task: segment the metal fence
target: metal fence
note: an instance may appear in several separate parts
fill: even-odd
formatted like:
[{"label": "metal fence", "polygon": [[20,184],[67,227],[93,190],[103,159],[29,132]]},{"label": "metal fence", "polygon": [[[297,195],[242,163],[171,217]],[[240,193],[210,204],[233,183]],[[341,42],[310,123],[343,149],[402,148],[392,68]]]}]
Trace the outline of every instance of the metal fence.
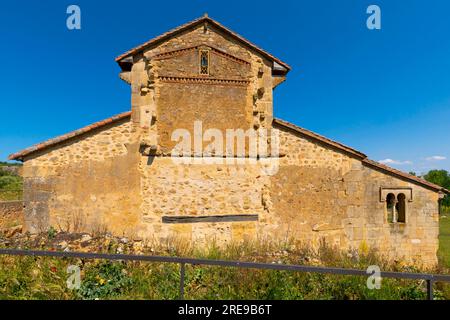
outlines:
[{"label": "metal fence", "polygon": [[[88,259],[101,259],[113,261],[138,261],[168,263],[175,263],[180,265],[179,299],[184,299],[185,269],[186,264],[195,266],[196,265],[215,266],[269,270],[316,273],[367,277],[369,274],[364,270],[323,267],[262,263],[203,259],[188,258],[178,257],[117,254],[89,253],[73,252],[41,251],[6,249],[0,249],[0,255],[26,256],[43,257],[58,257]],[[438,282],[450,282],[450,275],[445,275],[418,273],[386,272],[381,272],[380,277],[385,278],[420,280],[426,281],[427,287],[427,298],[433,301],[433,283]]]}]

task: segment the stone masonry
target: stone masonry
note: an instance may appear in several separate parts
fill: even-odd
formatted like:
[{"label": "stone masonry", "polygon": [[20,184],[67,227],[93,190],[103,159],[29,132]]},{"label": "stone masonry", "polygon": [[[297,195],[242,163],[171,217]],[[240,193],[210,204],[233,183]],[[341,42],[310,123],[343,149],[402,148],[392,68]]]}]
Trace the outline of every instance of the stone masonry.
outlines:
[{"label": "stone masonry", "polygon": [[[363,153],[309,131],[273,117],[273,89],[285,80],[289,66],[208,17],[204,16],[158,37],[116,58],[121,70],[120,78],[131,85],[131,111],[97,123],[14,154],[9,158],[24,161],[25,205],[24,217],[26,230],[33,232],[45,231],[51,226],[66,231],[108,231],[117,235],[166,241],[172,239],[184,239],[196,245],[205,245],[214,241],[220,244],[248,240],[268,239],[275,240],[289,239],[316,246],[322,241],[342,249],[376,248],[387,257],[430,266],[435,264],[438,245],[438,201],[448,191],[417,178],[369,160]],[[214,131],[225,132],[229,130],[265,130],[279,134],[279,153],[253,157],[247,144],[242,162],[206,161],[197,152],[195,138]],[[188,149],[193,152],[182,162],[173,161],[174,147],[180,142],[172,138],[176,129],[185,129],[194,141]],[[404,210],[397,207],[391,209],[386,201],[387,194],[405,195],[405,221],[393,222],[388,220],[389,210]],[[221,160],[237,151],[239,142],[232,141],[207,156]],[[274,151],[276,142],[268,136],[264,142]],[[203,151],[213,140],[200,140],[200,147]],[[195,121],[201,121],[200,133],[194,130]],[[264,170],[269,166],[278,168],[270,175]]]}]

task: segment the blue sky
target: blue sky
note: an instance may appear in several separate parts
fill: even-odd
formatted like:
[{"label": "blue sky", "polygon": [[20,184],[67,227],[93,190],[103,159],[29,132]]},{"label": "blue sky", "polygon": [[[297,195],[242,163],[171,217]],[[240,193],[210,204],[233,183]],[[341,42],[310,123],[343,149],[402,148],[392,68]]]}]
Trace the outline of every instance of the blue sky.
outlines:
[{"label": "blue sky", "polygon": [[[208,12],[210,16],[291,65],[287,81],[276,89],[274,107],[276,116],[361,150],[375,160],[382,160],[401,170],[423,172],[433,168],[450,169],[450,18],[450,1],[401,0],[377,1],[354,0],[276,1],[136,1],[54,1],[2,1],[0,13],[2,76],[0,80],[1,95],[0,160],[6,160],[8,154],[42,141],[130,109],[130,88],[118,78],[119,68],[113,60],[117,55],[151,38]],[[366,8],[372,4],[380,5],[382,15],[382,30],[368,30],[366,26]],[[81,7],[81,30],[70,31],[66,27],[66,9],[71,3]]]}]

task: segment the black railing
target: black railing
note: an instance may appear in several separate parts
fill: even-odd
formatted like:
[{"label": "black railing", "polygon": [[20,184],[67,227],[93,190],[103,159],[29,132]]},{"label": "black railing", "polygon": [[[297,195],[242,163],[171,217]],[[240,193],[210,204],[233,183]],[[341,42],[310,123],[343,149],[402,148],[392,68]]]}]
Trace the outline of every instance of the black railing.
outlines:
[{"label": "black railing", "polygon": [[[43,251],[22,250],[8,249],[0,249],[0,255],[26,256],[45,257],[58,257],[88,259],[98,259],[128,261],[139,261],[150,262],[173,263],[180,264],[180,277],[179,298],[184,300],[185,264],[196,265],[217,266],[243,268],[272,270],[315,273],[356,276],[369,276],[366,270],[310,266],[292,265],[234,261],[201,259],[177,257],[118,254],[89,253],[73,252]],[[450,282],[450,275],[429,274],[421,273],[385,272],[380,272],[380,278],[389,278],[419,280],[425,280],[427,284],[427,298],[433,301],[433,283],[438,282]]]}]

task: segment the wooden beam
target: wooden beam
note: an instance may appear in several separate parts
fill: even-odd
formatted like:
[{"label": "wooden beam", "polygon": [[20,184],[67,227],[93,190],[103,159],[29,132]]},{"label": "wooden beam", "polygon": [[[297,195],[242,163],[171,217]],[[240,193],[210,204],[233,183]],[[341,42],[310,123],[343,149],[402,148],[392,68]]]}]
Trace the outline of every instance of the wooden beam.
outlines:
[{"label": "wooden beam", "polygon": [[162,222],[165,223],[177,224],[182,223],[197,223],[214,222],[212,223],[221,222],[231,222],[254,221],[258,221],[258,214],[249,214],[233,215],[219,215],[197,216],[162,216]]}]

